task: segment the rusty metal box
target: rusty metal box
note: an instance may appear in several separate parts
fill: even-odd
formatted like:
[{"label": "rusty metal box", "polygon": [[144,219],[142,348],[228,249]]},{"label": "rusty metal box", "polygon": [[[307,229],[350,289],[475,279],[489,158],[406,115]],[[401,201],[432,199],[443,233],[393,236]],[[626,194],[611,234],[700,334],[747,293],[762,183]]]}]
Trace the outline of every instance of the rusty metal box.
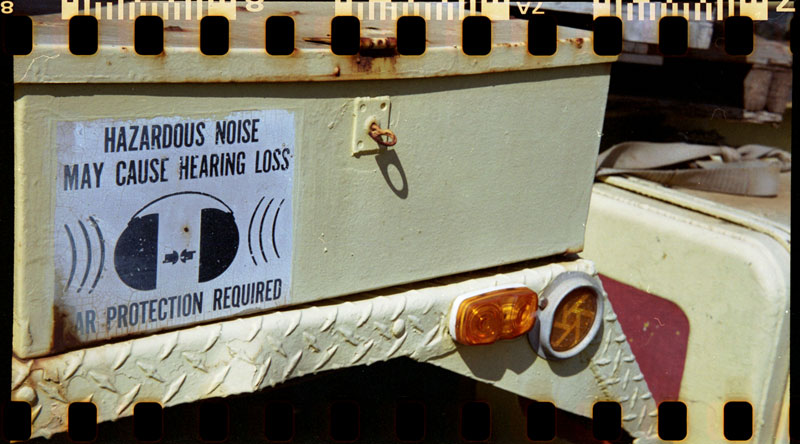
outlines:
[{"label": "rusty metal box", "polygon": [[[166,15],[151,2],[150,11],[164,16],[165,52],[156,56],[139,56],[133,49],[133,20],[104,20],[117,12],[99,8],[99,52],[88,56],[71,55],[67,47],[67,22],[59,15],[34,16],[34,52],[15,58],[15,203],[14,352],[21,357],[38,356],[108,340],[226,318],[581,249],[609,79],[610,59],[593,55],[588,33],[559,28],[559,48],[554,56],[536,57],[527,52],[525,21],[494,21],[492,53],[486,57],[466,56],[460,49],[460,20],[428,20],[428,50],[421,56],[399,56],[393,46],[394,20],[364,17],[361,23],[362,48],[383,47],[383,52],[336,57],[330,50],[331,3],[265,3],[262,12],[241,11],[231,24],[229,53],[210,57],[197,51],[198,21]],[[274,14],[294,17],[296,50],[289,56],[269,56],[264,49],[264,20]],[[381,146],[368,136],[372,122],[397,136],[395,146]]]}]

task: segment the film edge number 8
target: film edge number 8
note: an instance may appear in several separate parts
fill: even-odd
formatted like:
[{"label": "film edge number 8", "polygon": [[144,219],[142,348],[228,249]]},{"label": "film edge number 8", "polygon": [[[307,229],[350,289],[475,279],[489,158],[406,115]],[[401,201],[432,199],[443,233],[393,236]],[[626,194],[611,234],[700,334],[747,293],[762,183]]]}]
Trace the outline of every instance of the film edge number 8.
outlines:
[{"label": "film edge number 8", "polygon": [[[27,55],[33,51],[33,23],[28,15],[15,15],[13,1],[0,1],[3,25],[0,34],[4,53],[14,55]],[[687,54],[689,47],[689,22],[685,16],[676,15],[665,15],[659,19],[658,34],[658,50],[662,56],[681,56]],[[530,54],[536,56],[552,56],[557,50],[557,19],[553,14],[528,14],[527,46]],[[594,53],[601,56],[616,56],[622,54],[623,22],[619,15],[596,16],[591,22]],[[490,55],[492,45],[491,18],[486,15],[467,15],[462,18],[461,40],[462,51],[469,56]],[[731,56],[745,56],[753,52],[754,21],[749,15],[729,15],[724,20],[724,49]],[[425,52],[426,19],[418,15],[406,15],[397,18],[396,53],[401,56],[418,56]],[[287,15],[274,15],[265,20],[266,34],[265,53],[272,56],[285,56],[294,53],[295,18]],[[199,48],[204,55],[223,55],[228,52],[231,21],[224,15],[207,15],[201,18]],[[98,18],[90,15],[74,15],[67,20],[70,52],[76,55],[92,55],[98,51]],[[135,52],[140,55],[158,55],[164,51],[164,21],[160,16],[143,14],[135,18]],[[359,53],[360,20],[355,15],[336,15],[331,20],[331,51],[337,55],[354,55]],[[780,5],[775,12],[793,12],[786,5]],[[257,2],[248,2],[247,10],[261,10],[251,7]]]}]

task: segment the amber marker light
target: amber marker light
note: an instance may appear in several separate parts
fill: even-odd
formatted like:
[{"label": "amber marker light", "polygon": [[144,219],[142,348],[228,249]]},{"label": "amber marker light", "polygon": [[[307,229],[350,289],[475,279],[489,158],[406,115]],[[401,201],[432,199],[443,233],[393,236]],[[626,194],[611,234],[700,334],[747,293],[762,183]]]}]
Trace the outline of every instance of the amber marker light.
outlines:
[{"label": "amber marker light", "polygon": [[510,339],[521,335],[529,331],[534,323],[538,302],[538,294],[526,286],[515,285],[488,289],[469,293],[458,297],[454,302],[451,310],[449,326],[451,335],[455,341],[463,344],[472,345],[490,344],[502,339]]},{"label": "amber marker light", "polygon": [[565,272],[556,277],[542,292],[542,308],[534,326],[528,336],[532,347],[541,356],[547,359],[565,359],[576,355],[585,349],[596,336],[601,327],[604,304],[604,293],[598,281],[590,275],[580,272]]}]

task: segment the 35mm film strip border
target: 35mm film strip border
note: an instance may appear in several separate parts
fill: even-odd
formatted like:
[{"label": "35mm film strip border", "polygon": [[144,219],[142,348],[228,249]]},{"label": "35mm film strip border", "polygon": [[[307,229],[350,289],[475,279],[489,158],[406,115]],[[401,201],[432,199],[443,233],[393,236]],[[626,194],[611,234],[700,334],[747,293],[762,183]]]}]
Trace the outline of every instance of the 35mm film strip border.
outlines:
[{"label": "35mm film strip border", "polygon": [[[617,55],[622,51],[622,21],[620,15],[654,17],[645,15],[651,6],[623,10],[607,2],[594,2],[594,50],[599,55]],[[207,14],[194,14],[201,22],[199,51],[208,55],[226,54],[229,44],[218,35],[226,35],[232,20],[224,11],[206,7]],[[474,7],[461,16],[463,51],[469,55],[488,55],[491,50],[491,18],[488,12],[476,15]],[[683,55],[688,48],[688,26],[687,9],[675,6],[682,13],[666,15],[659,19],[659,49],[663,55]],[[136,52],[142,55],[154,55],[164,52],[164,18],[153,12],[136,14]],[[331,51],[338,55],[353,55],[359,52],[360,12],[335,16],[331,24]],[[753,23],[763,17],[731,14],[725,18],[725,50],[732,55],[746,55],[753,51]],[[467,441],[485,441],[491,432],[490,406],[481,401],[461,405],[462,421],[458,424],[460,436]],[[536,13],[529,16],[528,49],[532,55],[548,56],[555,53],[557,20],[552,16]],[[8,53],[21,55],[30,53],[33,47],[33,22],[24,15],[5,16],[2,33],[3,47]],[[76,54],[95,54],[98,45],[97,36],[98,16],[90,14],[72,14],[69,19],[70,51]],[[397,52],[401,55],[420,55],[425,51],[425,21],[430,19],[420,15],[397,18]],[[267,55],[286,55],[294,52],[294,17],[274,16],[266,19],[267,37],[264,48]],[[425,431],[424,403],[399,403],[394,415],[399,424],[392,435],[399,441],[419,441],[419,430]],[[330,438],[335,441],[353,441],[353,431],[359,428],[359,407],[355,402],[330,404]],[[161,406],[155,403],[140,403],[134,410],[134,438],[146,441],[158,440],[165,425]],[[725,405],[723,436],[730,440],[743,440],[752,435],[753,408],[745,402],[732,402]],[[95,440],[97,427],[97,409],[92,403],[75,403],[69,409],[70,437],[78,442]],[[532,440],[548,440],[555,435],[555,406],[550,403],[537,403],[527,408],[527,437]],[[664,439],[684,439],[686,427],[686,405],[678,401],[659,404],[659,435]],[[4,411],[4,434],[7,439],[26,439],[30,434],[30,406],[26,403],[8,403]],[[616,403],[598,403],[594,410],[593,434],[598,439],[615,439],[619,436],[620,406]],[[265,439],[272,441],[291,441],[293,432],[286,421],[278,422],[265,415]],[[205,402],[198,405],[200,418],[228,418],[229,412],[224,402]],[[290,403],[275,403],[264,407],[277,417],[294,421],[295,411]],[[201,420],[200,438],[210,441],[219,441],[222,428],[202,425],[215,423]],[[13,2],[3,2],[2,8],[14,7]],[[716,9],[711,15],[717,18],[720,10]],[[195,2],[202,10],[203,2]],[[702,2],[708,10],[710,2]],[[248,6],[261,2],[249,1]],[[168,2],[178,6],[182,2]]]},{"label": "35mm film strip border", "polygon": [[[259,431],[255,437],[270,442],[291,442],[295,440],[297,423],[308,425],[328,425],[322,433],[335,442],[356,442],[362,440],[361,428],[365,426],[362,416],[375,414],[362,412],[367,407],[354,400],[342,400],[325,403],[328,418],[304,417],[306,411],[285,400],[265,400],[257,406],[264,414],[254,421],[259,423],[237,426]],[[460,415],[457,423],[431,424],[430,420],[436,416],[424,402],[410,398],[398,398],[386,412],[378,412],[391,415],[394,429],[382,431],[383,437],[398,442],[423,442],[430,427],[449,428],[448,432],[467,442],[486,442],[492,440],[492,404],[485,401],[452,402]],[[623,438],[622,420],[623,408],[618,402],[603,401],[593,404],[590,425],[584,424],[585,431],[565,430],[581,427],[574,415],[558,410],[554,403],[527,400],[519,405],[524,416],[524,436],[531,442],[547,442],[565,434],[574,438],[592,438],[601,442],[616,441]],[[231,409],[227,400],[212,399],[198,402],[195,406],[181,406],[196,409],[198,420],[193,434],[202,441],[221,442],[228,440],[231,434]],[[166,422],[162,406],[155,402],[139,402],[133,406],[132,431],[127,438],[131,441],[148,442],[162,441],[165,437],[165,429],[179,424]],[[67,435],[72,442],[93,442],[104,437],[98,435],[97,406],[91,402],[77,402],[69,404],[66,421],[68,425]],[[727,441],[746,441],[753,437],[753,406],[740,400],[724,403],[721,434]],[[658,404],[658,438],[667,441],[680,441],[691,438],[687,432],[687,405],[680,401],[664,401]],[[31,437],[31,406],[25,402],[8,402],[4,408],[2,422],[2,438],[12,441],[24,441]],[[179,430],[186,432],[184,424]]]},{"label": "35mm film strip border", "polygon": [[[467,15],[481,14],[493,20],[508,20],[514,14],[543,14],[542,6],[548,3],[543,1],[477,0],[407,0],[394,3],[390,0],[329,0],[335,4],[335,15],[356,15],[361,19],[379,17],[383,20],[390,13],[395,21],[397,14],[422,16],[427,20],[461,20]],[[222,0],[168,0],[162,1],[132,0],[51,0],[51,9],[54,1],[60,1],[60,11],[62,19],[67,20],[76,15],[93,15],[99,20],[133,20],[142,15],[156,15],[166,20],[171,18],[189,20],[211,15],[224,16],[230,20],[236,20],[237,12],[262,12],[265,0]],[[720,21],[729,16],[747,16],[756,21],[767,20],[770,13],[768,0],[697,0],[683,1],[667,0],[663,2],[644,0],[593,0],[590,5],[588,1],[584,2],[585,8],[590,10],[594,18],[613,15],[622,18],[654,21],[667,16],[682,16],[687,19]],[[35,7],[23,0],[2,0],[0,4],[0,12],[4,14],[20,13],[24,15],[42,7]],[[794,0],[780,0],[773,13],[794,13]],[[456,3],[455,14],[443,7],[449,3]]]},{"label": "35mm film strip border", "polygon": [[[424,54],[426,47],[426,18],[419,15],[403,15],[396,19],[396,36],[385,40],[381,46],[367,49],[396,51],[400,56],[416,56]],[[221,6],[218,11],[210,7],[208,11],[218,15],[204,15],[200,20],[199,50],[206,55],[225,55],[230,49],[230,19]],[[89,14],[79,15],[76,9],[66,14],[62,11],[62,17],[68,17],[69,51],[76,55],[92,55],[98,51],[98,16]],[[489,15],[466,15],[461,18],[461,48],[467,56],[489,56],[492,46],[492,19]],[[0,36],[3,52],[14,55],[28,55],[33,49],[34,26],[30,17],[22,15],[3,16]],[[681,56],[687,54],[689,47],[689,18],[678,15],[664,15],[658,22],[658,50],[664,56]],[[357,15],[346,14],[333,17],[330,24],[331,50],[336,55],[355,55],[364,49],[361,40],[361,22]],[[530,54],[537,56],[552,56],[557,50],[557,20],[554,15],[534,14],[528,17],[527,47]],[[134,50],[141,55],[158,55],[164,52],[165,19],[156,14],[150,15],[136,16],[134,30]],[[264,50],[268,55],[285,56],[295,52],[295,17],[276,15],[266,18]],[[623,21],[616,15],[601,15],[593,19],[593,50],[599,56],[615,56],[622,53]],[[745,56],[754,51],[754,19],[745,15],[731,15],[724,19],[724,48],[729,55]],[[147,5],[136,1],[128,6]],[[163,5],[180,5],[182,3],[170,2]]]}]

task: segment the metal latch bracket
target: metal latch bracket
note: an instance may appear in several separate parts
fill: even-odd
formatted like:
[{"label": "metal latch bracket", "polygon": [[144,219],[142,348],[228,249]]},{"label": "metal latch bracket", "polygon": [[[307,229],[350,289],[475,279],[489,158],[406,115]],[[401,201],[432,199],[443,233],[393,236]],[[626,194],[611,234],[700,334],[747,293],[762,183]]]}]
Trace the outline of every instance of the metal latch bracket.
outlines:
[{"label": "metal latch bracket", "polygon": [[351,152],[353,156],[359,156],[363,154],[376,154],[381,150],[381,146],[369,135],[370,129],[373,123],[377,123],[380,128],[389,129],[389,121],[391,104],[389,96],[380,96],[378,97],[359,97],[354,99],[352,111],[353,119],[351,147]]}]

